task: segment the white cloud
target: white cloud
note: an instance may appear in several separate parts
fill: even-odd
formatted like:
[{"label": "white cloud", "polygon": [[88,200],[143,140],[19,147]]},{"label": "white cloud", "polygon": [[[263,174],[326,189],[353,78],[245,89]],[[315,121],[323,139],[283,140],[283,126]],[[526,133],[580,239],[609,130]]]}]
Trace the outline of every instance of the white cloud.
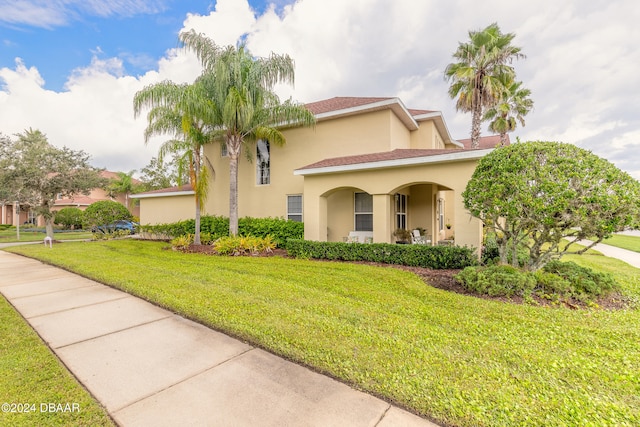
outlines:
[{"label": "white cloud", "polygon": [[[279,94],[304,102],[337,96],[400,96],[408,107],[442,111],[453,137],[461,139],[469,136],[470,115],[455,112],[455,102],[449,98],[443,72],[459,42],[467,40],[469,32],[497,21],[503,31],[516,33],[514,44],[521,46],[528,57],[515,63],[518,76],[531,91],[536,107],[526,118],[527,125],[511,135],[526,140],[562,140],[590,149],[640,178],[639,157],[640,99],[634,86],[640,55],[634,41],[640,39],[640,10],[632,0],[590,2],[546,0],[531,2],[492,0],[479,5],[472,0],[450,2],[403,0],[300,0],[293,4],[269,8],[259,17],[245,0],[220,0],[207,16],[191,14],[185,18],[184,29],[206,33],[221,45],[234,44],[243,37],[254,54],[288,53],[296,62],[296,88],[278,87]],[[170,49],[152,70],[140,76],[127,76],[121,62],[130,58],[95,60],[70,75],[65,91],[60,93],[45,90],[38,70],[19,61],[14,68],[0,68],[4,87],[0,94],[0,128],[5,133],[18,132],[28,127],[39,128],[56,144],[82,148],[93,154],[97,164],[120,170],[144,167],[158,146],[143,147],[144,118],[133,120],[132,95],[144,86],[166,79],[181,82],[193,81],[201,69],[194,56],[181,49]],[[132,9],[143,2],[130,1],[122,4]]]}]

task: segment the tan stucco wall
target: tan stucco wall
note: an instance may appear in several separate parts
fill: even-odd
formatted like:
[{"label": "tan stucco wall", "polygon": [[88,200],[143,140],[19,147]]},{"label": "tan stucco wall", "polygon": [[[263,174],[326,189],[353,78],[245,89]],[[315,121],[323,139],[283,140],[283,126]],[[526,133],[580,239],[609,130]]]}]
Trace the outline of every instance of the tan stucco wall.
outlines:
[{"label": "tan stucco wall", "polygon": [[[303,194],[304,177],[293,175],[294,170],[327,158],[388,151],[397,148],[412,148],[412,134],[419,131],[409,131],[391,110],[383,110],[360,115],[321,121],[313,128],[297,128],[287,129],[283,131],[288,143],[282,147],[271,145],[271,183],[267,185],[256,185],[255,144],[251,151],[253,162],[248,162],[243,152],[239,161],[239,215],[259,217],[284,217],[286,213],[286,195]],[[206,146],[205,153],[215,169],[210,186],[209,196],[205,206],[206,213],[229,216],[229,173],[228,158],[222,158],[219,143]],[[419,148],[431,148],[425,144],[433,138],[434,126],[421,137],[423,145]],[[425,126],[430,127],[429,122],[423,122]]]},{"label": "tan stucco wall", "polygon": [[146,225],[151,225],[175,222],[195,217],[195,203],[194,196],[189,195],[178,196],[155,198],[146,198],[140,199],[140,216],[141,224]]}]

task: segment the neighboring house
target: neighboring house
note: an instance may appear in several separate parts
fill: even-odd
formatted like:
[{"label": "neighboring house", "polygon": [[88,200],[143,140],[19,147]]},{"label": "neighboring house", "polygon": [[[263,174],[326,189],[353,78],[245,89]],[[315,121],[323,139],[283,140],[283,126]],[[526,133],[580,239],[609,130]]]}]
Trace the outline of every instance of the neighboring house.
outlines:
[{"label": "neighboring house", "polygon": [[[480,149],[470,149],[470,142],[452,140],[440,111],[407,109],[398,98],[364,98],[338,97],[306,105],[317,118],[316,128],[288,128],[283,130],[288,144],[279,148],[263,141],[258,142],[251,162],[241,160],[239,166],[239,217],[282,217],[305,223],[305,239],[322,241],[342,241],[352,232],[370,236],[374,242],[393,242],[395,229],[425,228],[431,241],[454,240],[456,244],[480,247],[483,226],[464,209],[461,195],[479,160],[499,143],[499,137],[484,138]],[[141,224],[165,223],[194,217],[193,190],[183,187],[133,195],[141,202]],[[204,209],[205,214],[227,216],[229,211],[229,165],[224,148],[215,143],[204,149],[215,170]]]},{"label": "neighboring house", "polygon": [[[84,210],[91,204],[97,201],[108,200],[112,200],[125,205],[125,194],[114,194],[110,195],[108,191],[103,188],[95,188],[87,195],[80,194],[69,198],[58,198],[51,209],[53,211],[58,211],[63,208],[68,207],[75,207]],[[34,210],[27,205],[20,205],[20,211],[19,215],[16,214],[13,202],[1,205],[2,211],[1,224],[10,224],[14,225],[27,223],[31,223],[42,226],[44,225],[44,220],[36,215]],[[119,178],[117,173],[109,171],[102,171],[101,176],[106,179],[115,180]],[[132,206],[131,209],[133,215],[139,216],[139,206]],[[134,183],[138,184],[140,181],[133,179]]]}]

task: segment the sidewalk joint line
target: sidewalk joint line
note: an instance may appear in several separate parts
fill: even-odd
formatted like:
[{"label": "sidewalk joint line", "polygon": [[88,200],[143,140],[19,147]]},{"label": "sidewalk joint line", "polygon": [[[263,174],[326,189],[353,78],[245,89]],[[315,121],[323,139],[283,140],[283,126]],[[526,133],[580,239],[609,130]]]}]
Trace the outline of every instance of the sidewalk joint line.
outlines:
[{"label": "sidewalk joint line", "polygon": [[110,412],[115,415],[116,413],[154,396],[190,380],[209,371],[211,371],[251,351],[256,350],[256,347],[251,346],[251,347],[217,364],[203,369],[186,377],[150,394],[143,396],[138,399],[127,404],[119,408],[115,408]]},{"label": "sidewalk joint line", "polygon": [[387,408],[385,410],[381,415],[374,425],[374,427],[376,427],[383,421],[387,414],[390,410],[392,406],[391,404],[388,404]]},{"label": "sidewalk joint line", "polygon": [[105,333],[100,335],[98,335],[78,341],[60,346],[55,348],[55,350],[62,349],[78,344],[94,340],[95,339],[104,337],[118,333],[136,328],[141,326],[145,326],[159,321],[165,320],[172,317],[172,313],[167,313],[166,316],[141,323]]}]

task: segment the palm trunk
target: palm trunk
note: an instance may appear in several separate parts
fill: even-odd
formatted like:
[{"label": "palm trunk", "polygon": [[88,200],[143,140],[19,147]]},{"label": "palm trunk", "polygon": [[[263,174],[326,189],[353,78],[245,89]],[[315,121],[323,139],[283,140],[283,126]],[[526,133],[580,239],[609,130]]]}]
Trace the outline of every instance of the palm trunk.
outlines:
[{"label": "palm trunk", "polygon": [[236,236],[238,233],[238,154],[229,152],[230,162],[230,184],[229,207],[230,211],[229,216],[229,236]]},{"label": "palm trunk", "polygon": [[195,199],[196,199],[195,225],[194,244],[196,245],[200,245],[201,243],[200,234],[201,212],[200,199],[196,193],[196,195]]},{"label": "palm trunk", "polygon": [[238,165],[238,161],[240,154],[242,143],[241,136],[232,134],[227,137],[227,145],[230,162],[229,164],[230,174],[229,212],[229,236],[238,236]]},{"label": "palm trunk", "polygon": [[475,149],[479,148],[479,141],[481,133],[481,109],[476,107],[473,111],[472,118],[471,142],[471,149]]},{"label": "palm trunk", "polygon": [[195,170],[195,179],[193,180],[193,184],[195,192],[195,205],[196,209],[195,216],[195,222],[194,245],[201,245],[200,233],[201,211],[201,198],[199,193],[200,189],[199,190],[200,169],[200,153],[196,151],[194,168]]}]

